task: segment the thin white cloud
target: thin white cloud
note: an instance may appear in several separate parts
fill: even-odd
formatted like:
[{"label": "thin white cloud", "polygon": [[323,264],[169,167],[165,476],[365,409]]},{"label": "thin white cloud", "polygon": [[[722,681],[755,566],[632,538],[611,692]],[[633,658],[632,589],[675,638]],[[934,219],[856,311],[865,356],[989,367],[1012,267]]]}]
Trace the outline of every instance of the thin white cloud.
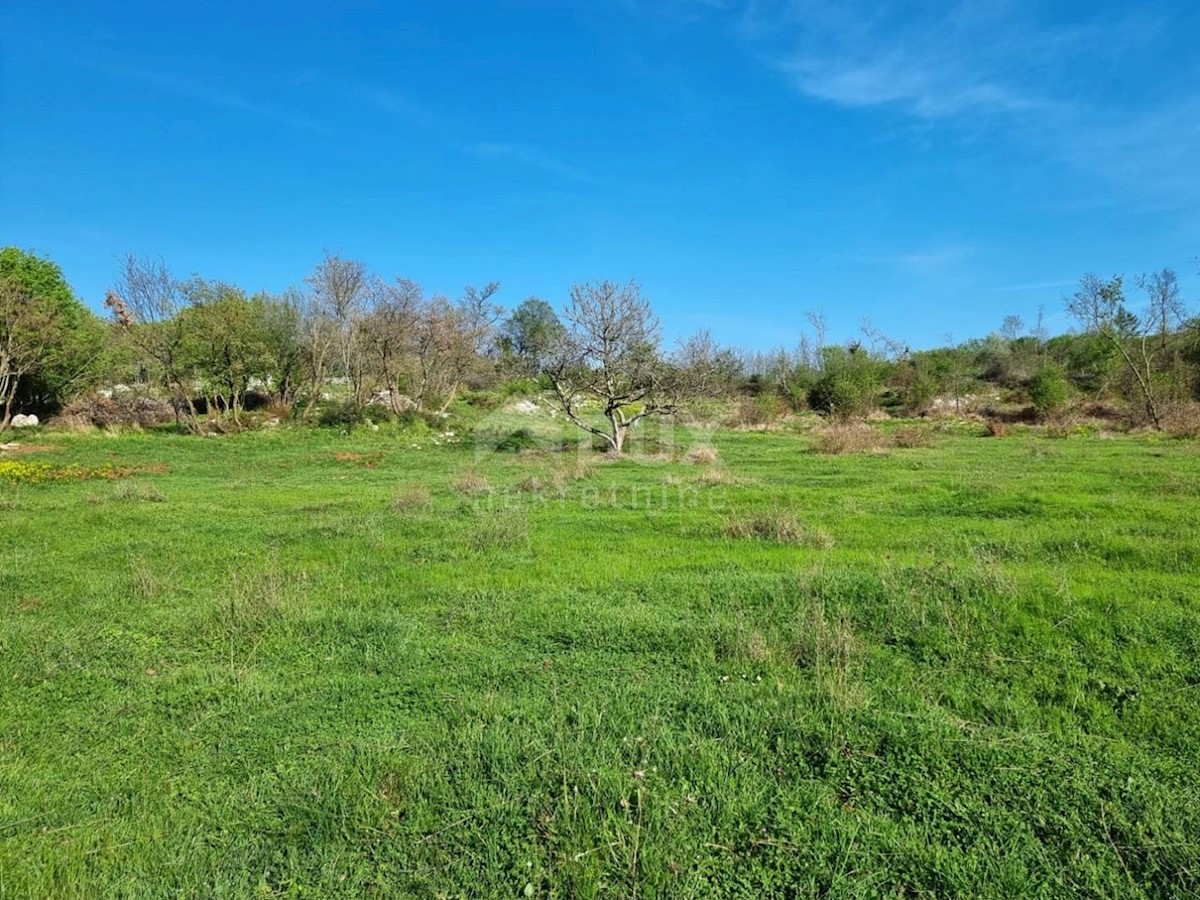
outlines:
[{"label": "thin white cloud", "polygon": [[578,168],[562,161],[538,147],[529,143],[493,140],[471,142],[460,137],[468,132],[479,130],[443,112],[436,112],[404,91],[381,85],[352,85],[340,84],[342,92],[414,127],[432,133],[459,152],[483,160],[512,164],[536,170],[563,179],[585,182],[594,181],[589,174]]},{"label": "thin white cloud", "polygon": [[326,129],[321,123],[310,117],[275,105],[257,100],[199,79],[164,72],[125,67],[106,67],[105,71],[116,76],[140,82],[174,95],[212,106],[247,114],[251,116],[304,130],[325,133]]},{"label": "thin white cloud", "polygon": [[591,177],[585,172],[569,164],[561,162],[534,146],[521,143],[497,142],[479,142],[466,147],[467,152],[481,159],[515,163],[564,178],[581,181],[591,181]]},{"label": "thin white cloud", "polygon": [[880,59],[835,63],[808,57],[779,63],[780,67],[803,92],[815,98],[853,107],[864,107],[896,104],[922,118],[934,119],[975,110],[1018,110],[1038,107],[1040,103],[997,84],[961,82],[943,76],[935,70],[923,69],[898,53]]},{"label": "thin white cloud", "polygon": [[1017,141],[1046,158],[1092,174],[1142,199],[1173,196],[1180,204],[1200,200],[1200,181],[1194,174],[1200,154],[1200,67],[1188,53],[1176,53],[1171,86],[1125,79],[1117,90],[1111,76],[1123,68],[1140,73],[1143,81],[1155,76],[1146,64],[1161,57],[1179,29],[1171,17],[1187,13],[1144,3],[1082,13],[1070,22],[1052,5],[1031,0],[920,0],[896,4],[861,0],[732,0],[717,11],[706,0],[695,0],[694,8],[728,23],[746,49],[778,72],[806,98],[847,108],[889,110],[931,127],[970,125]]},{"label": "thin white cloud", "polygon": [[440,117],[423,104],[416,101],[406,94],[392,88],[375,85],[358,86],[356,90],[366,101],[380,110],[422,128],[436,128],[441,124]]},{"label": "thin white cloud", "polygon": [[833,5],[817,0],[798,0],[766,12],[762,4],[750,4],[742,20],[742,32],[802,92],[814,98],[855,107],[890,106],[928,120],[974,112],[1005,112],[1039,107],[1045,102],[1035,91],[1001,77],[1004,67],[994,65],[999,14],[991,3],[941,3],[931,10],[928,5],[903,4],[893,7],[846,2]]},{"label": "thin white cloud", "polygon": [[892,253],[858,258],[856,262],[892,267],[916,278],[941,278],[958,270],[976,255],[977,249],[964,243],[944,243]]}]

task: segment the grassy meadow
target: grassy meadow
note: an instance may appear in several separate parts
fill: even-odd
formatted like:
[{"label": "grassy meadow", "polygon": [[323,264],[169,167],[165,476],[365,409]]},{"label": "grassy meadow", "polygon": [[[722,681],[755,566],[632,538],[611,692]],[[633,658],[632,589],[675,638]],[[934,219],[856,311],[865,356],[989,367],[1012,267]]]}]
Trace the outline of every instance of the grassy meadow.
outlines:
[{"label": "grassy meadow", "polygon": [[689,454],[692,436],[641,446],[619,461],[523,440],[495,451],[466,439],[395,431],[280,428],[212,438],[153,432],[18,435],[33,451],[0,453],[0,897],[1180,897],[1200,894],[1200,446],[1153,436],[1048,435],[1033,428],[994,438],[966,424],[877,452],[821,454],[815,433],[728,431],[694,437],[718,452]]}]

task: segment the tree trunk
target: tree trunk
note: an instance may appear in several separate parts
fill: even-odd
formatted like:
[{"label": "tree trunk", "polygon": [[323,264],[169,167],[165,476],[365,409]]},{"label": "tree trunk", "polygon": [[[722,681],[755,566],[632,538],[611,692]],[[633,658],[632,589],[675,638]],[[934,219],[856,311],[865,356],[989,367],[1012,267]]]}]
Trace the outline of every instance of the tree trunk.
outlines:
[{"label": "tree trunk", "polygon": [[625,441],[628,433],[629,425],[623,422],[614,415],[610,415],[609,419],[612,427],[612,434],[609,440],[610,446],[614,454],[618,456],[622,455]]},{"label": "tree trunk", "polygon": [[0,415],[0,433],[9,427],[12,417],[12,408],[19,383],[19,375],[7,375],[6,378],[4,404],[3,411]]}]

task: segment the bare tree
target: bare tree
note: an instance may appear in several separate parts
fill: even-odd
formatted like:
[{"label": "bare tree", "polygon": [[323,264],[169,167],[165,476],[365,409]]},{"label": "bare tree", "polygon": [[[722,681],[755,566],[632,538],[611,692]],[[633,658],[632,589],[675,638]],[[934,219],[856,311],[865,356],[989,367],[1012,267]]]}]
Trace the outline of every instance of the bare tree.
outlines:
[{"label": "bare tree", "polygon": [[401,389],[411,381],[414,358],[414,345],[424,301],[422,287],[415,282],[400,278],[392,285],[382,285],[369,314],[364,318],[360,331],[362,348],[367,356],[368,364],[385,387],[388,405],[394,413],[403,412],[408,402]]},{"label": "bare tree", "polygon": [[1041,359],[1049,334],[1045,324],[1045,311],[1043,306],[1039,306],[1035,322],[1030,328],[1029,335],[1033,338],[1038,359]]},{"label": "bare tree", "polygon": [[1162,429],[1162,413],[1157,378],[1163,360],[1182,327],[1188,311],[1180,296],[1175,273],[1168,268],[1152,275],[1139,277],[1136,282],[1147,294],[1147,308],[1140,318],[1127,308],[1122,276],[1116,276],[1106,281],[1091,273],[1084,276],[1076,293],[1067,300],[1067,310],[1086,330],[1103,338],[1120,357],[1137,387],[1145,413],[1157,431]]},{"label": "bare tree", "polygon": [[1002,335],[1010,344],[1016,342],[1021,336],[1025,328],[1025,322],[1019,315],[1013,314],[1005,316],[1000,329]]},{"label": "bare tree", "polygon": [[911,349],[908,345],[889,336],[871,322],[869,318],[864,317],[860,323],[860,330],[870,346],[871,352],[885,359],[892,360],[901,360],[906,358],[911,354]]},{"label": "bare tree", "polygon": [[366,384],[364,360],[360,354],[357,330],[371,298],[379,286],[363,262],[344,258],[339,254],[326,252],[323,259],[306,280],[311,289],[314,321],[324,320],[323,328],[328,329],[336,362],[347,380],[354,402],[360,404],[365,401]]},{"label": "bare tree", "polygon": [[156,367],[160,381],[171,395],[178,423],[183,426],[180,416],[187,413],[186,428],[194,431],[197,416],[194,402],[195,380],[187,365],[188,323],[181,314],[186,305],[181,284],[174,279],[164,261],[129,254],[123,262],[114,289],[109,291],[105,301],[116,321],[128,334],[136,350]]},{"label": "bare tree", "polygon": [[677,402],[695,398],[719,399],[730,394],[737,379],[743,373],[743,364],[734,351],[717,344],[708,330],[701,330],[679,341],[675,353],[667,360],[668,370],[664,383],[675,396]]},{"label": "bare tree", "polygon": [[[660,325],[635,280],[623,285],[611,280],[573,285],[563,319],[567,329],[547,370],[559,405],[570,420],[580,428],[605,440],[614,453],[621,454],[629,430],[642,418],[667,410],[660,396],[664,369],[659,351]],[[597,404],[608,425],[603,430],[586,417],[586,405]]]},{"label": "bare tree", "polygon": [[489,282],[482,289],[472,285],[467,285],[462,296],[456,305],[459,315],[461,327],[466,331],[477,355],[483,355],[488,348],[494,335],[497,324],[504,310],[491,300],[501,288],[500,282]]},{"label": "bare tree", "polygon": [[1141,275],[1136,278],[1136,284],[1146,294],[1147,302],[1144,327],[1144,331],[1157,339],[1161,350],[1165,350],[1173,333],[1177,331],[1188,317],[1188,311],[1180,292],[1176,273],[1168,267],[1149,275]]},{"label": "bare tree", "polygon": [[794,348],[790,350],[783,346],[771,351],[766,367],[766,374],[776,389],[794,411],[808,407],[810,391],[820,374],[825,353],[827,326],[824,314],[819,311],[809,310],[804,314],[812,329],[812,334],[802,332]]},{"label": "bare tree", "polygon": [[[636,282],[602,281],[573,285],[563,319],[566,329],[546,369],[559,406],[574,425],[604,440],[612,452],[622,454],[629,433],[642,418],[676,412],[685,400],[707,393],[714,396],[727,387],[736,369],[736,360],[731,352],[719,349],[704,332],[682,342],[676,355],[665,359],[660,350],[660,325]],[[595,408],[607,423],[603,427],[587,414]]]},{"label": "bare tree", "polygon": [[307,402],[301,418],[308,418],[322,395],[330,367],[337,353],[338,338],[336,324],[328,315],[322,304],[313,292],[300,293],[297,299],[300,311],[299,340],[302,348],[307,385]]}]

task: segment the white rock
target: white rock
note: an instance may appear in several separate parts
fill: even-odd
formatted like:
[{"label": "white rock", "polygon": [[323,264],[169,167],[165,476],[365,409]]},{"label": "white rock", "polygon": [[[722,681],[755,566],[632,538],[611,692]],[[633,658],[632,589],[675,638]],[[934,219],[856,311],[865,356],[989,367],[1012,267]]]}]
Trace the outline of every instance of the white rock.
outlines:
[{"label": "white rock", "polygon": [[39,418],[35,415],[24,415],[18,414],[11,419],[11,427],[16,428],[35,427],[39,425]]}]

